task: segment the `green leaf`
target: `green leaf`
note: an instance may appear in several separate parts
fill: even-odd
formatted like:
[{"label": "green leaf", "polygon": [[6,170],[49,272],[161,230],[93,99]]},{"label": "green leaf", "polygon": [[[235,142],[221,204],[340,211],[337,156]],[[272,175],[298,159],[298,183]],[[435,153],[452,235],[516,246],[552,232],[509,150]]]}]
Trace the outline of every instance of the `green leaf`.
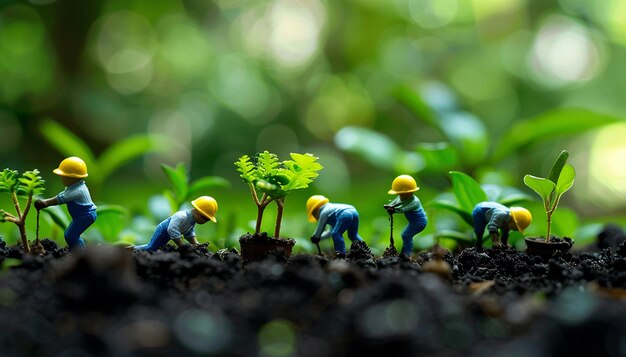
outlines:
[{"label": "green leaf", "polygon": [[473,226],[473,219],[471,213],[463,210],[451,202],[442,200],[434,200],[436,201],[431,201],[428,205],[431,207],[443,209],[450,211],[459,215],[465,222],[471,226]]},{"label": "green leaf", "polygon": [[389,137],[368,128],[348,126],[341,129],[335,136],[334,141],[338,148],[346,152],[352,153],[373,166],[377,168],[391,172],[395,172],[396,160],[406,155]]},{"label": "green leaf", "polygon": [[485,126],[481,120],[472,114],[463,112],[444,113],[440,120],[442,130],[449,140],[457,149],[459,154],[466,165],[480,165],[485,158],[490,140]]},{"label": "green leaf", "polygon": [[439,129],[439,124],[433,112],[430,107],[414,89],[407,85],[402,85],[393,93],[395,98],[406,107],[418,118],[422,120],[431,126]]},{"label": "green leaf", "polygon": [[507,195],[499,199],[498,202],[499,203],[508,207],[517,205],[521,203],[530,201],[532,200],[530,196],[525,194],[519,193],[513,193],[508,195]]},{"label": "green leaf", "polygon": [[173,192],[177,202],[179,203],[185,200],[188,194],[188,183],[187,170],[185,164],[181,162],[175,168],[165,164],[162,164],[161,167],[169,181]]},{"label": "green leaf", "polygon": [[463,172],[455,171],[450,171],[451,180],[452,178],[453,191],[461,209],[466,212],[471,212],[476,204],[487,200],[487,196],[478,183],[471,177]]},{"label": "green leaf", "polygon": [[616,117],[602,114],[585,109],[567,108],[563,108],[543,113],[533,118],[515,124],[511,128],[501,139],[494,151],[493,162],[498,162],[510,154],[520,149],[526,149],[533,143],[539,141],[545,142],[557,137],[581,133],[613,123],[624,120]]},{"label": "green leaf", "polygon": [[565,150],[563,150],[559,155],[555,161],[550,171],[548,178],[550,180],[554,183],[556,184],[559,180],[560,175],[563,168],[564,167],[569,156],[569,153]]},{"label": "green leaf", "polygon": [[277,155],[269,152],[265,151],[257,154],[256,158],[257,178],[260,179],[267,179],[272,176],[276,175],[277,171],[280,166],[280,163]]},{"label": "green leaf", "polygon": [[556,191],[559,197],[570,189],[573,185],[576,175],[574,167],[570,164],[566,164],[562,169],[556,185]]},{"label": "green leaf", "polygon": [[17,191],[18,195],[25,196],[39,195],[45,191],[44,186],[45,182],[39,174],[39,170],[35,169],[33,170],[24,172],[19,179],[19,186]]},{"label": "green leaf", "polygon": [[458,161],[458,157],[457,150],[444,141],[439,143],[422,143],[417,146],[416,151],[421,154],[425,161],[425,168],[430,171],[439,172],[446,172],[457,165]]},{"label": "green leaf", "polygon": [[281,171],[288,178],[288,183],[282,186],[282,190],[286,191],[286,192],[299,189],[307,188],[312,181],[319,175],[317,172],[322,169],[322,165],[317,162],[319,158],[311,154],[306,154],[290,153],[292,160],[284,161],[283,164],[287,170]]},{"label": "green leaf", "polygon": [[66,230],[69,224],[69,220],[63,209],[59,206],[51,206],[41,211],[49,216],[53,222],[61,228],[61,229]]},{"label": "green leaf", "polygon": [[473,235],[469,235],[465,233],[459,232],[452,230],[441,230],[436,233],[437,238],[442,238],[451,239],[457,242],[466,243],[471,243],[475,241],[473,237]]},{"label": "green leaf", "polygon": [[100,231],[105,241],[110,242],[114,242],[118,240],[118,235],[125,227],[129,219],[130,215],[129,211],[125,207],[113,205],[105,205],[97,207],[97,219],[93,226]]},{"label": "green leaf", "polygon": [[5,168],[0,174],[0,192],[4,192],[11,193],[16,191],[19,184],[18,175],[19,177],[18,171]]},{"label": "green leaf", "polygon": [[524,183],[541,197],[545,204],[551,203],[550,201],[550,197],[555,190],[556,186],[553,182],[546,178],[538,177],[531,175],[524,175]]},{"label": "green leaf", "polygon": [[196,180],[191,184],[189,188],[189,192],[187,198],[193,197],[197,195],[202,191],[210,190],[216,188],[226,188],[230,187],[230,182],[222,177],[214,176],[207,176]]},{"label": "green leaf", "polygon": [[166,139],[157,136],[145,135],[138,135],[123,140],[109,147],[100,157],[98,161],[99,165],[99,170],[100,180],[105,181],[108,176],[127,163],[150,152],[160,151],[163,152],[168,150],[168,143]]},{"label": "green leaf", "polygon": [[0,270],[4,272],[14,267],[17,267],[22,265],[23,264],[23,260],[22,259],[10,258],[5,258],[2,262],[1,268]]},{"label": "green leaf", "polygon": [[88,146],[83,140],[67,129],[53,120],[46,120],[41,123],[40,128],[41,133],[46,140],[63,155],[68,156],[77,156],[84,160],[87,165],[90,169],[90,174],[93,176],[97,176],[95,171],[97,170],[95,156]]},{"label": "green leaf", "polygon": [[251,183],[258,179],[257,175],[257,171],[254,164],[248,155],[243,155],[245,156],[240,157],[238,161],[234,163],[237,168],[237,171],[240,172],[240,177],[246,182]]}]

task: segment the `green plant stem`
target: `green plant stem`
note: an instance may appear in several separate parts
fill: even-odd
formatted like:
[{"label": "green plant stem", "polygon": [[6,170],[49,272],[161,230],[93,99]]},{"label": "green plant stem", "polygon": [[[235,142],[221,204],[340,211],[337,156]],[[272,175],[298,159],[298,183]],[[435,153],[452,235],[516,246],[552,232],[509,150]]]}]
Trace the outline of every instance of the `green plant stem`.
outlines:
[{"label": "green plant stem", "polygon": [[284,207],[284,199],[286,198],[281,198],[277,200],[276,199],[277,209],[277,214],[275,227],[274,236],[275,238],[279,238],[280,231],[281,227],[283,213]]},{"label": "green plant stem", "polygon": [[547,202],[545,206],[547,217],[547,227],[546,242],[550,242],[551,226],[552,216],[555,211],[557,207],[559,202],[559,198],[557,197],[553,205],[550,206]]},{"label": "green plant stem", "polygon": [[[257,213],[257,219],[256,223],[255,232],[257,234],[259,234],[261,230],[262,221],[265,208],[272,202],[272,199],[267,199],[270,197],[266,194],[264,194],[260,202],[256,198],[258,212]],[[256,197],[256,193],[253,189],[253,193],[254,191]]]},{"label": "green plant stem", "polygon": [[11,194],[17,215],[18,218],[22,218],[22,214],[18,199],[16,192],[15,191]]}]

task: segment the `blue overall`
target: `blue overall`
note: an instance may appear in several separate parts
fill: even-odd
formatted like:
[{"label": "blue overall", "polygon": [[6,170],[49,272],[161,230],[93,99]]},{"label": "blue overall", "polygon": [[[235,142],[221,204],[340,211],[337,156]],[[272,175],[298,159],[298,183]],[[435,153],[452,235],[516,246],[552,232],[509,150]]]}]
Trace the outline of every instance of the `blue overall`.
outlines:
[{"label": "blue overall", "polygon": [[97,217],[96,211],[96,207],[92,201],[90,195],[88,188],[83,180],[79,180],[70,186],[56,196],[58,202],[66,204],[72,220],[65,232],[64,236],[69,249],[80,248],[84,248],[85,242],[80,236],[86,229],[94,223]]},{"label": "blue overall", "polygon": [[414,194],[412,197],[402,200],[399,195],[389,205],[394,208],[394,213],[404,213],[408,223],[401,235],[403,242],[401,253],[402,255],[411,256],[413,249],[413,237],[425,229],[428,222],[426,213],[423,208],[419,199]]},{"label": "blue overall", "polygon": [[414,211],[404,212],[405,216],[408,222],[408,224],[401,234],[402,239],[403,243],[401,254],[409,256],[412,254],[413,246],[413,237],[424,230],[427,224],[427,217],[425,212],[423,208]]},{"label": "blue overall", "polygon": [[485,229],[487,227],[490,234],[497,233],[499,228],[502,232],[502,243],[507,246],[508,242],[508,238],[509,234],[508,223],[510,220],[510,209],[503,205],[495,202],[482,202],[477,204],[473,210],[472,215],[474,226],[474,230],[476,237],[476,250],[482,250],[482,242]]},{"label": "blue overall", "polygon": [[[350,241],[364,241],[358,234],[359,218],[358,212],[353,206],[342,204],[327,203],[320,208],[318,228],[313,236],[323,239],[331,236],[333,240],[335,251],[338,253],[346,254],[346,249],[343,237],[343,233],[347,231]],[[321,233],[327,224],[331,226],[330,232]]]},{"label": "blue overall", "polygon": [[136,250],[141,250],[152,251],[156,250],[160,247],[166,245],[171,238],[168,232],[168,227],[172,218],[169,217],[158,225],[151,239],[147,244],[136,246],[133,248]]},{"label": "blue overall", "polygon": [[81,236],[82,233],[90,226],[94,223],[97,217],[96,208],[92,205],[88,206],[79,204],[73,201],[67,203],[68,210],[72,219],[72,221],[67,228],[64,236],[69,249],[80,248],[84,248],[85,243]]}]

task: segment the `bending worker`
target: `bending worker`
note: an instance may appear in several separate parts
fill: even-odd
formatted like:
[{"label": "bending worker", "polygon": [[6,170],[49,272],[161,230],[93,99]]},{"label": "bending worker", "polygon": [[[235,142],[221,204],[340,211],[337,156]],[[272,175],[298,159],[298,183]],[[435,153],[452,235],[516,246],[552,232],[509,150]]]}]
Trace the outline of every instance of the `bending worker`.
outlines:
[{"label": "bending worker", "polygon": [[388,213],[403,213],[407,219],[408,224],[401,234],[403,244],[400,257],[406,260],[410,259],[413,248],[413,237],[425,229],[427,222],[427,217],[419,199],[414,193],[419,189],[414,178],[408,175],[400,175],[393,180],[391,189],[387,193],[391,195],[399,195],[393,201],[384,206]]},{"label": "bending worker", "polygon": [[[318,226],[312,237],[310,238],[313,243],[318,244],[321,239],[332,237],[337,258],[345,258],[346,254],[345,243],[343,237],[344,232],[348,231],[348,237],[353,243],[356,241],[365,243],[362,238],[358,235],[359,217],[357,210],[352,205],[329,203],[329,199],[321,195],[314,195],[307,200],[306,207],[309,222],[313,222],[318,221]],[[324,232],[326,225],[330,225],[332,229]]]},{"label": "bending worker", "polygon": [[139,250],[154,251],[168,243],[171,238],[178,247],[184,245],[182,238],[186,239],[191,244],[198,244],[195,232],[195,224],[204,224],[210,220],[215,223],[217,222],[215,217],[218,207],[217,201],[213,198],[209,196],[202,196],[191,202],[192,210],[179,211],[159,224],[149,243],[142,245],[133,247],[134,250]]},{"label": "bending worker", "polygon": [[493,243],[493,247],[500,246],[500,239],[499,230],[501,231],[502,244],[508,247],[509,230],[516,230],[523,233],[532,220],[531,214],[527,209],[520,207],[513,207],[509,208],[501,204],[494,202],[480,202],[474,208],[472,214],[474,225],[474,231],[476,235],[476,251],[482,251],[482,242],[485,229],[487,227]]}]

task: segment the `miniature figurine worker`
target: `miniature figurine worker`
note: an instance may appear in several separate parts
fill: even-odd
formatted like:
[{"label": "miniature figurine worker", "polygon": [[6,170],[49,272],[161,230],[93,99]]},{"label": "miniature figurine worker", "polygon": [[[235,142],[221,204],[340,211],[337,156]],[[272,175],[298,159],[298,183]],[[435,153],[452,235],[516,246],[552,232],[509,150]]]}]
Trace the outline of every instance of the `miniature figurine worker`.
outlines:
[{"label": "miniature figurine worker", "polygon": [[[316,230],[310,239],[313,243],[318,244],[321,239],[332,237],[337,258],[338,257],[344,258],[346,254],[345,243],[343,237],[344,232],[348,231],[348,237],[352,242],[359,241],[364,242],[362,238],[358,235],[359,217],[357,210],[352,205],[343,204],[329,203],[329,199],[321,195],[314,195],[307,200],[306,207],[309,222],[313,222],[318,221],[318,225]],[[326,225],[332,226],[330,230],[324,232]]]},{"label": "miniature figurine worker", "polygon": [[53,205],[66,204],[71,217],[72,221],[67,228],[64,235],[67,244],[70,249],[79,248],[84,248],[84,241],[80,235],[90,226],[94,223],[97,217],[96,212],[96,207],[91,198],[90,193],[84,179],[88,176],[87,167],[84,161],[77,157],[70,157],[63,160],[57,169],[53,170],[53,173],[59,176],[66,189],[53,198],[35,200],[35,209],[40,210]]},{"label": "miniature figurine worker", "polygon": [[402,233],[403,246],[401,252],[401,258],[406,259],[410,258],[413,248],[413,237],[425,229],[427,222],[427,217],[419,199],[414,193],[419,189],[414,178],[408,175],[400,175],[393,180],[391,189],[387,193],[391,195],[399,195],[395,199],[384,207],[390,214],[397,213],[403,213],[407,219],[408,224]]},{"label": "miniature figurine worker", "polygon": [[159,224],[149,243],[142,245],[133,247],[134,250],[154,251],[168,243],[170,239],[179,247],[184,244],[181,238],[185,238],[190,243],[194,245],[198,244],[195,233],[195,224],[204,224],[210,220],[215,223],[217,222],[215,215],[218,209],[218,205],[216,200],[209,196],[201,196],[191,202],[193,209],[185,211],[179,211]]},{"label": "miniature figurine worker", "polygon": [[507,246],[508,244],[509,230],[516,230],[523,233],[532,220],[531,214],[527,209],[520,207],[514,207],[508,208],[501,204],[494,202],[482,202],[477,204],[473,210],[472,214],[474,225],[474,231],[476,235],[476,251],[482,251],[482,242],[485,229],[487,227],[494,246],[500,246],[500,242],[499,229],[502,233],[502,245]]}]

